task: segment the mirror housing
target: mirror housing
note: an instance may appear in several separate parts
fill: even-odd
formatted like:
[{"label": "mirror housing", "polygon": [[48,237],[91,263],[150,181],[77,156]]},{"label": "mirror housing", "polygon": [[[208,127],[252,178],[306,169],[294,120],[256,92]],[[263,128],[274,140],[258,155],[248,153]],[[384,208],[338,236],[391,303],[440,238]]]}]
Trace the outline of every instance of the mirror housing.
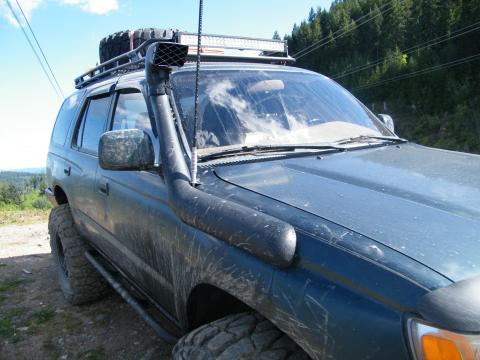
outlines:
[{"label": "mirror housing", "polygon": [[381,122],[393,133],[395,133],[395,128],[393,119],[390,115],[384,114],[378,114],[378,117]]},{"label": "mirror housing", "polygon": [[101,136],[99,144],[99,164],[102,169],[111,170],[146,170],[154,168],[155,158],[155,154],[152,141],[149,135],[142,130],[136,129],[130,129],[126,130],[118,130],[106,132]]}]

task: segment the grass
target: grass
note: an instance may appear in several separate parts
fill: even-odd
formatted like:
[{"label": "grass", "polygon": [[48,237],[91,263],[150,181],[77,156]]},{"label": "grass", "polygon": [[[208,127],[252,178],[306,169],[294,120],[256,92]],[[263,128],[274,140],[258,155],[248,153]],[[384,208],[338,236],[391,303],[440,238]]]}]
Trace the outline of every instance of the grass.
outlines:
[{"label": "grass", "polygon": [[52,359],[57,359],[60,357],[61,353],[57,346],[54,343],[51,338],[47,338],[49,339],[44,340],[42,344],[42,346],[43,350],[49,354]]},{"label": "grass", "polygon": [[35,311],[31,316],[32,319],[35,324],[38,325],[45,323],[49,321],[55,317],[55,311],[51,309],[43,309],[41,310]]},{"label": "grass", "polygon": [[63,318],[62,319],[62,325],[63,327],[69,335],[73,335],[80,329],[82,325],[82,321],[76,318],[69,314],[64,314]]},{"label": "grass", "polygon": [[39,310],[33,312],[29,317],[29,323],[24,325],[28,326],[28,335],[37,335],[44,332],[50,328],[45,328],[46,324],[50,322],[54,318],[56,314],[54,310],[50,309],[43,309]]},{"label": "grass", "polygon": [[1,318],[0,319],[0,337],[9,338],[13,337],[15,335],[15,331],[12,324],[11,319]]},{"label": "grass", "polygon": [[29,224],[43,222],[47,221],[50,209],[28,209],[22,210],[14,209],[0,209],[0,226],[6,225],[17,224]]},{"label": "grass", "polygon": [[26,282],[26,279],[6,279],[8,280],[1,281],[0,284],[0,295],[2,295],[2,293],[5,293],[16,289],[21,285]]},{"label": "grass", "polygon": [[78,354],[78,359],[93,360],[100,360],[105,358],[105,351],[102,345],[95,348],[86,350]]},{"label": "grass", "polygon": [[8,338],[12,338],[16,335],[15,328],[12,321],[14,318],[22,316],[26,313],[26,309],[24,308],[17,308],[0,315],[0,337]]}]

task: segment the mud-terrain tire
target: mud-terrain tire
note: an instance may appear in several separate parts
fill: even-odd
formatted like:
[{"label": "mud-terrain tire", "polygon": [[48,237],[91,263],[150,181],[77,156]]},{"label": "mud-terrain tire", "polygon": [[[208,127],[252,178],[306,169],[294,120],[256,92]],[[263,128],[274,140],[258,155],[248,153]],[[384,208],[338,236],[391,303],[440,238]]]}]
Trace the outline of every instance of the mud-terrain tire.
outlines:
[{"label": "mud-terrain tire", "polygon": [[269,321],[257,313],[253,312],[247,312],[226,317],[200,327],[181,338],[172,351],[172,359],[177,360],[207,360],[214,359],[223,360],[240,359],[299,360],[305,360],[309,359],[308,355],[291,339],[277,328]]},{"label": "mud-terrain tire", "polygon": [[[142,29],[138,29],[133,31],[128,30],[117,32],[106,37],[101,40],[99,46],[99,54],[100,62],[102,63],[136,48],[145,41],[155,38],[162,38],[169,39],[173,38],[173,32],[170,30],[151,28],[146,28]],[[146,48],[142,52],[143,57],[146,54]]]},{"label": "mud-terrain tire", "polygon": [[53,208],[50,214],[48,227],[49,231],[51,251],[53,256],[58,275],[59,285],[66,300],[72,304],[77,305],[93,301],[102,297],[107,293],[109,288],[107,284],[88,261],[85,256],[85,252],[89,247],[77,231],[74,224],[69,205],[64,204]]}]

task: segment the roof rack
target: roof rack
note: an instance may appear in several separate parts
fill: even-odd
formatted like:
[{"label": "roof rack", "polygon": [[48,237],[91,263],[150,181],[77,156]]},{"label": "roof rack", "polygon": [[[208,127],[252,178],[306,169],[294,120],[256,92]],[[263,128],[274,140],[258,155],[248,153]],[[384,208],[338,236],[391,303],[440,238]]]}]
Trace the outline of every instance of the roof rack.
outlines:
[{"label": "roof rack", "polygon": [[[214,61],[269,63],[284,64],[293,62],[296,60],[288,55],[287,41],[218,35],[212,35],[204,34],[202,38],[201,58],[202,62],[216,62]],[[150,39],[144,42],[136,48],[109,60],[95,67],[75,78],[75,88],[80,89],[90,84],[112,75],[116,75],[129,72],[140,69],[144,66],[144,55],[148,47],[153,43],[162,42],[176,43],[189,46],[189,51],[187,57],[187,61],[194,61],[196,56],[197,34],[193,33],[174,31],[174,36],[171,38],[164,38]],[[236,50],[228,55],[229,50]]]}]

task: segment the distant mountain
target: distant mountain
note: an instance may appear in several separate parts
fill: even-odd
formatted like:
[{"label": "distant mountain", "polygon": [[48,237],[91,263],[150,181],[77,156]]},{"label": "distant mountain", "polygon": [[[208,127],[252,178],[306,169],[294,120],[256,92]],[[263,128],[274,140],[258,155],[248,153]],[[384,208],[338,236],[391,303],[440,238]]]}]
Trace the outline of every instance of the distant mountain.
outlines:
[{"label": "distant mountain", "polygon": [[12,169],[13,168],[7,169],[0,169],[0,172],[14,172],[19,173],[38,174],[43,174],[46,172],[46,168],[44,167],[39,167],[35,168],[30,168]]},{"label": "distant mountain", "polygon": [[0,171],[0,189],[8,184],[13,184],[18,189],[24,192],[27,192],[38,188],[42,183],[45,179],[45,174],[41,172],[37,169],[28,169],[32,172],[27,172],[26,168],[21,171]]}]

